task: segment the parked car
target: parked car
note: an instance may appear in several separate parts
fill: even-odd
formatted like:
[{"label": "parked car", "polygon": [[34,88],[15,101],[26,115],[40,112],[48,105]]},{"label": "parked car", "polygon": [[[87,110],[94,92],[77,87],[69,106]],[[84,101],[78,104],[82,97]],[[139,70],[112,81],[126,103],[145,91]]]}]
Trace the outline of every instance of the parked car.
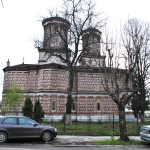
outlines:
[{"label": "parked car", "polygon": [[0,119],[0,143],[5,142],[9,139],[20,138],[18,139],[25,138],[40,138],[45,141],[49,141],[56,137],[57,135],[57,129],[51,126],[42,125],[38,123],[30,118],[22,116],[1,116]]},{"label": "parked car", "polygon": [[144,125],[146,126],[142,126],[141,129],[140,135],[141,139],[146,141],[150,141],[150,125]]}]

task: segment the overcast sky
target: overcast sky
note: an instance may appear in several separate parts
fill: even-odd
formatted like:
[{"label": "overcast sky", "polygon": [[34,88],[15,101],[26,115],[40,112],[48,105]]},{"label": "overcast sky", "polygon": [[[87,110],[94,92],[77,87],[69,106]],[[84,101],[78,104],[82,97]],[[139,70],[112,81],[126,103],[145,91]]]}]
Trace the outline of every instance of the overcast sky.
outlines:
[{"label": "overcast sky", "polygon": [[[0,50],[1,54],[0,55],[0,101],[2,98],[3,76],[2,68],[6,67],[6,63],[9,58],[10,62],[10,65],[16,65],[22,63],[24,57],[24,63],[31,64],[38,63],[38,51],[34,47],[34,43],[33,39],[38,37],[42,37],[43,32],[43,28],[40,20],[40,16],[48,16],[48,10],[53,9],[56,11],[61,7],[62,0],[3,0],[3,6],[4,7],[0,6]],[[112,28],[112,30],[116,30],[116,28],[120,29],[120,24],[122,24],[129,18],[137,18],[146,22],[150,22],[150,0],[93,0],[96,4],[96,10],[102,12],[108,19],[109,28]]]}]

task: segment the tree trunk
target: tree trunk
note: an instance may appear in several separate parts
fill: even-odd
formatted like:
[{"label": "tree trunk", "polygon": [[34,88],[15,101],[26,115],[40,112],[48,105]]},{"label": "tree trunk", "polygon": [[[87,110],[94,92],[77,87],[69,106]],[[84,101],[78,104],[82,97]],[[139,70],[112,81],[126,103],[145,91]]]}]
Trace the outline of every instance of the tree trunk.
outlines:
[{"label": "tree trunk", "polygon": [[70,114],[66,114],[65,117],[65,124],[72,124],[72,115]]},{"label": "tree trunk", "polygon": [[145,118],[144,116],[146,107],[145,104],[145,95],[143,94],[144,95],[140,97],[141,104],[140,102],[141,108],[140,113],[139,113],[142,124],[143,122],[144,124]]},{"label": "tree trunk", "polygon": [[144,113],[146,112],[141,110],[140,117],[142,123],[143,123],[145,122],[145,118]]},{"label": "tree trunk", "polygon": [[65,122],[67,123],[71,123],[72,121],[71,122],[72,105],[73,101],[72,94],[73,87],[74,75],[74,71],[72,67],[70,67],[69,70],[69,78],[68,89],[68,93],[66,107],[66,113]]},{"label": "tree trunk", "polygon": [[144,84],[145,85],[143,78],[141,81],[141,82],[140,86],[141,84],[140,89],[141,87],[140,91],[140,95],[141,105],[141,109],[140,114],[141,122],[144,123],[145,121],[145,116],[144,118],[146,107],[147,109],[147,106],[145,102],[146,100],[146,92]]},{"label": "tree trunk", "polygon": [[126,141],[130,140],[129,139],[127,135],[126,126],[125,113],[125,108],[123,107],[119,107],[118,105],[119,115],[119,124],[120,136],[120,140]]}]

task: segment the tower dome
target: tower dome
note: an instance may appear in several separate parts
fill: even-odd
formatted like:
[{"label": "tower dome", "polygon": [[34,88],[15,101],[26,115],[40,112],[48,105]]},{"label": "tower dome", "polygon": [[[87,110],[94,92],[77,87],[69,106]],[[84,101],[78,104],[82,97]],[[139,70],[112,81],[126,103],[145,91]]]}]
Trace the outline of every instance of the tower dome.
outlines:
[{"label": "tower dome", "polygon": [[60,58],[55,55],[60,55],[64,57],[65,59],[66,49],[66,44],[68,44],[67,39],[68,29],[69,31],[70,26],[70,22],[68,20],[58,17],[51,17],[43,20],[42,23],[44,30],[44,36],[43,47],[38,49],[39,53],[39,62],[40,64],[55,63],[60,64],[64,64]]},{"label": "tower dome", "polygon": [[101,32],[97,29],[93,28],[89,28],[85,30],[82,32],[82,33],[83,49],[89,54],[96,54],[100,53],[100,48]]},{"label": "tower dome", "polygon": [[69,27],[70,29],[70,24],[68,20],[58,17],[49,17],[51,18],[46,18],[48,19],[43,20],[42,24],[44,29],[44,39],[43,48],[49,50],[58,50],[62,49],[61,50],[65,49],[65,46],[67,42],[67,34]]},{"label": "tower dome", "polygon": [[97,29],[93,28],[89,28],[85,30],[82,33],[82,39],[83,53],[80,59],[80,65],[82,66],[86,66],[95,67],[104,66],[105,64],[105,56],[101,56],[100,47],[101,36],[101,32]]}]

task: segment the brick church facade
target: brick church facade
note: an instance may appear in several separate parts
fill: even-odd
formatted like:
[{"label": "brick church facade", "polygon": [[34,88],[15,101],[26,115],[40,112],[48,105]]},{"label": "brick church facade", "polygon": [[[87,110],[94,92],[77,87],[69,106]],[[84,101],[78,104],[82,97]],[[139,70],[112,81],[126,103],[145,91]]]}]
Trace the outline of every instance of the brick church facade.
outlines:
[{"label": "brick church facade", "polygon": [[[9,61],[7,62],[7,66],[3,69],[4,73],[3,92],[3,102],[5,98],[5,92],[10,89],[14,84],[23,91],[23,97],[21,105],[18,109],[20,113],[25,100],[26,96],[30,96],[30,97],[34,105],[35,100],[39,99],[41,103],[45,113],[45,117],[56,118],[61,120],[66,109],[67,94],[68,82],[68,69],[67,65],[58,58],[54,56],[49,57],[45,50],[48,45],[55,52],[64,55],[64,50],[65,46],[59,35],[55,34],[53,35],[52,40],[48,41],[48,39],[54,32],[56,25],[58,30],[63,30],[63,36],[65,37],[70,26],[70,23],[66,20],[59,17],[51,17],[43,20],[42,24],[44,29],[44,42],[42,48],[38,48],[39,56],[38,64],[24,64],[24,63],[13,66],[11,66]],[[89,31],[93,30],[92,40],[95,41],[88,48],[86,46],[87,52],[82,55],[79,65],[75,67],[75,71],[73,92],[74,104],[73,102],[72,113],[73,117],[78,116],[78,119],[83,119],[90,115],[92,118],[102,115],[116,113],[117,111],[117,107],[116,105],[108,94],[104,89],[100,81],[102,73],[98,67],[105,67],[105,56],[100,55],[100,46],[101,32],[96,29],[88,29],[83,32],[82,38],[83,42],[83,48],[86,41],[86,37],[91,35]]]}]

